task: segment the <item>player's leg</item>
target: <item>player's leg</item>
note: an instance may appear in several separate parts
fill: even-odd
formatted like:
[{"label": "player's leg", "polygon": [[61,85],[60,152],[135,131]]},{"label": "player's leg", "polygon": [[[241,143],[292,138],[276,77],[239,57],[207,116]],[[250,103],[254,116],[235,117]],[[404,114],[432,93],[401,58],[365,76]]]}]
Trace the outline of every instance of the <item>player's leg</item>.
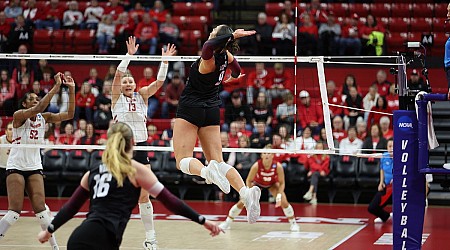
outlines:
[{"label": "player's leg", "polygon": [[231,228],[231,224],[234,220],[241,212],[244,207],[244,203],[241,201],[239,201],[239,202],[232,206],[225,221],[218,226],[224,230],[232,229]]},{"label": "player's leg", "polygon": [[247,214],[249,223],[254,223],[260,217],[260,208],[259,201],[261,193],[259,187],[255,186],[251,188],[246,187],[242,178],[235,168],[223,162],[221,141],[220,140],[220,126],[210,126],[199,128],[198,134],[202,147],[204,153],[206,158],[210,163],[207,167],[215,167],[222,177],[224,175],[234,189],[239,192],[240,197],[244,204],[247,210]]},{"label": "player's leg", "polygon": [[284,192],[279,190],[279,183],[277,182],[269,188],[269,192],[275,197],[277,197],[281,196],[281,206],[285,215],[288,219],[290,226],[291,231],[295,231],[297,232],[299,231],[299,227],[297,223],[296,223],[294,211],[292,207],[288,201],[286,196]]},{"label": "player's leg", "polygon": [[[43,178],[42,171],[39,170],[27,177],[26,184],[26,190],[28,195],[31,202],[32,207],[36,217],[38,220],[42,229],[46,230],[49,224],[51,223],[52,219],[45,206],[45,196],[44,183]],[[49,241],[50,244],[54,250],[59,249],[56,240],[55,234],[53,234]]]},{"label": "player's leg", "polygon": [[377,217],[374,221],[376,223],[380,223],[385,222],[389,219],[390,215],[389,213],[384,210],[382,206],[384,202],[382,202],[383,197],[386,193],[386,189],[382,191],[378,191],[370,203],[368,207],[369,212]]},{"label": "player's leg", "polygon": [[[149,198],[149,194],[145,189],[141,189],[139,200],[139,211],[141,218],[143,224],[145,229],[145,239],[143,243],[144,250],[148,250],[157,249],[157,244],[153,218],[153,207],[151,202]],[[133,159],[142,164],[146,166],[151,170],[151,167],[148,161],[147,151],[139,150],[135,152]],[[141,142],[136,144],[139,146],[147,146],[147,142]]]},{"label": "player's leg", "polygon": [[0,221],[0,241],[4,237],[6,233],[10,226],[14,225],[19,218],[23,205],[25,181],[22,175],[18,173],[11,173],[7,176],[6,181],[8,197],[8,210],[7,212]]},{"label": "player's leg", "polygon": [[103,226],[100,222],[94,221],[83,221],[83,223],[74,230],[70,236],[67,243],[67,249],[70,250],[100,249],[104,249],[119,250],[115,236]]}]

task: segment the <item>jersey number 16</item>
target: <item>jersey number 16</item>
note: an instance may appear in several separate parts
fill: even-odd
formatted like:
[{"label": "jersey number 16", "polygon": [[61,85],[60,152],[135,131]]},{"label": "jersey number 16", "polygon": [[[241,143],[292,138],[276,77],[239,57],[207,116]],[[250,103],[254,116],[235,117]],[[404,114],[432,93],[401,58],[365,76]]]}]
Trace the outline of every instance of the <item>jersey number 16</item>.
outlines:
[{"label": "jersey number 16", "polygon": [[98,174],[94,176],[94,178],[95,182],[93,199],[98,198],[104,197],[108,194],[110,186],[109,182],[112,180],[112,176],[111,173],[106,173],[102,174]]}]

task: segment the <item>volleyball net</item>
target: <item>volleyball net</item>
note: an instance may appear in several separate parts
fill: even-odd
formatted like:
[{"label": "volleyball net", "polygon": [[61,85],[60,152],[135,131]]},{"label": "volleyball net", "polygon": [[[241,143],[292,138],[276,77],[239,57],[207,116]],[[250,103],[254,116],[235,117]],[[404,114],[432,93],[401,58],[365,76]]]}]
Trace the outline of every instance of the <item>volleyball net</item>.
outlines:
[{"label": "volleyball net", "polygon": [[[355,86],[359,98],[363,99],[370,90],[372,83],[384,75],[384,81],[392,83],[392,86],[385,84],[377,92],[388,94],[398,80],[406,81],[406,71],[398,70],[398,75],[389,75],[389,69],[405,67],[405,63],[394,57],[271,57],[237,56],[245,77],[222,84],[219,94],[223,104],[221,108],[221,131],[228,133],[228,138],[223,139],[224,152],[246,152],[259,153],[263,152],[307,154],[342,154],[355,155],[355,152],[339,150],[339,141],[347,136],[347,129],[352,126],[358,127],[357,132],[360,139],[369,132],[371,122],[367,121],[370,113],[389,117],[392,128],[392,114],[365,109],[364,105],[348,105],[345,99],[350,98],[351,86]],[[158,151],[173,151],[171,145],[163,143],[150,143],[154,140],[171,140],[170,119],[175,117],[177,92],[186,83],[191,63],[199,58],[195,56],[177,56],[169,57],[137,55],[130,57],[118,55],[34,54],[0,54],[2,69],[7,75],[3,81],[3,96],[12,92],[8,84],[14,84],[14,94],[9,103],[1,108],[3,124],[2,129],[12,119],[11,115],[17,108],[20,99],[27,91],[33,91],[42,97],[52,86],[53,76],[57,71],[74,77],[76,84],[76,104],[77,110],[73,121],[50,126],[50,130],[56,127],[56,134],[48,133],[54,140],[47,138],[48,144],[31,146],[52,149],[105,149],[100,141],[105,142],[105,135],[111,119],[110,109],[106,108],[99,99],[110,98],[111,83],[116,68],[122,58],[132,59],[128,69],[136,82],[137,90],[155,80],[161,59],[169,61],[169,73],[164,85],[148,103],[147,122],[150,146],[136,146],[135,150]],[[67,93],[63,87],[61,92],[55,95],[47,111],[58,112],[67,109]],[[81,137],[86,135],[86,121],[92,123],[96,137],[104,139],[86,145],[80,142]],[[74,133],[75,141],[58,142],[58,136]],[[398,97],[392,92],[392,98],[388,100],[390,106],[398,106]],[[375,148],[362,148],[359,152],[371,152],[384,151]],[[247,138],[247,145],[239,145],[240,136]],[[273,149],[262,149],[264,144],[275,144]],[[317,141],[323,142],[324,148],[315,149]],[[223,79],[228,79],[231,72],[227,72]],[[195,151],[201,151],[201,145],[197,145]],[[22,144],[16,147],[30,147]]]}]

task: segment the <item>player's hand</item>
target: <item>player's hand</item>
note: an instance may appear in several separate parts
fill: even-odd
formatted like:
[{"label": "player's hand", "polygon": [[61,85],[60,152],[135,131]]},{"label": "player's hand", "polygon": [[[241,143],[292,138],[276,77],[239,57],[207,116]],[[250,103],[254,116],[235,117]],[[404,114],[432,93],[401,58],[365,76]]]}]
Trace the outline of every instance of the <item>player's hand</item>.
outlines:
[{"label": "player's hand", "polygon": [[162,56],[173,56],[177,53],[176,46],[173,44],[168,43],[166,49],[162,48]]},{"label": "player's hand", "polygon": [[237,78],[231,77],[230,77],[223,82],[226,83],[227,83],[231,81],[236,79],[240,79],[246,75],[241,73],[240,74]]},{"label": "player's hand", "polygon": [[64,76],[64,84],[69,87],[75,87],[75,83],[73,78],[70,76]]},{"label": "player's hand", "polygon": [[59,72],[56,74],[55,73],[54,80],[55,78],[55,83],[56,85],[60,85],[62,84],[62,80],[64,77],[63,73]]},{"label": "player's hand", "polygon": [[207,219],[203,225],[206,229],[210,231],[210,235],[213,237],[218,235],[221,233],[219,232],[225,233],[224,230],[219,227],[217,223],[208,220]]},{"label": "player's hand", "polygon": [[52,235],[53,234],[49,233],[46,229],[45,231],[41,231],[38,235],[38,239],[40,243],[44,243],[48,241]]},{"label": "player's hand", "polygon": [[378,187],[378,191],[383,191],[383,190],[385,186],[385,184],[384,183],[380,183]]},{"label": "player's hand", "polygon": [[233,35],[234,39],[238,39],[238,38],[252,35],[256,34],[256,31],[254,30],[246,31],[243,29],[236,29],[233,33]]},{"label": "player's hand", "polygon": [[129,55],[134,55],[137,51],[139,47],[139,44],[136,44],[136,37],[134,36],[130,36],[126,42],[127,47],[127,51]]}]

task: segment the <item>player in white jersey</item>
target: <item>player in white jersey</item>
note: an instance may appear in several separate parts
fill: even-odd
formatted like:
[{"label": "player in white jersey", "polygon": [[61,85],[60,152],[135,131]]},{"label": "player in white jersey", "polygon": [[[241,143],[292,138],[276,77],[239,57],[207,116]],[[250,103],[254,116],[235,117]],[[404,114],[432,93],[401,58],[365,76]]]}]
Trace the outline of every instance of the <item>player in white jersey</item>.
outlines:
[{"label": "player in white jersey", "polygon": [[[9,154],[10,148],[5,147],[1,147],[0,150],[0,195],[6,195],[6,166]],[[6,125],[5,135],[0,136],[0,144],[11,144],[12,142],[13,131],[12,121]]]},{"label": "player in white jersey", "polygon": [[[54,123],[72,119],[75,111],[75,83],[71,77],[66,77],[61,73],[55,74],[55,86],[39,101],[38,96],[34,93],[26,93],[20,102],[21,108],[13,114],[13,144],[44,144],[45,122]],[[8,211],[0,221],[0,240],[4,237],[6,232],[18,219],[23,206],[24,190],[27,192],[34,212],[40,223],[42,229],[46,229],[51,221],[50,214],[46,211],[45,202],[45,195],[40,151],[40,147],[30,148],[22,148],[14,147],[11,148],[6,167],[8,200]],[[64,79],[64,84],[69,87],[69,107],[67,112],[57,113],[42,113],[47,107],[54,94],[58,93]],[[49,240],[53,250],[59,249],[55,239]]]},{"label": "player in white jersey", "polygon": [[[147,145],[147,140],[148,136],[146,124],[147,120],[147,108],[148,98],[155,94],[158,89],[163,85],[167,75],[168,65],[167,61],[162,62],[157,76],[157,80],[135,92],[136,84],[132,76],[127,73],[127,69],[130,59],[125,59],[118,65],[113,82],[112,89],[112,114],[115,122],[123,122],[129,125],[133,131],[134,137],[134,143],[138,146],[143,146]],[[144,249],[148,250],[157,248],[156,238],[153,220],[153,207],[150,201],[148,192],[142,189],[139,200],[139,209],[141,217],[146,233],[146,238],[143,243]],[[139,46],[136,42],[135,36],[128,38],[127,45],[128,55],[133,56],[137,51]],[[149,167],[150,167],[146,151],[136,151],[134,155],[133,159]],[[176,47],[172,44],[168,44],[166,49],[162,48],[162,56],[172,56],[176,54]]]}]

